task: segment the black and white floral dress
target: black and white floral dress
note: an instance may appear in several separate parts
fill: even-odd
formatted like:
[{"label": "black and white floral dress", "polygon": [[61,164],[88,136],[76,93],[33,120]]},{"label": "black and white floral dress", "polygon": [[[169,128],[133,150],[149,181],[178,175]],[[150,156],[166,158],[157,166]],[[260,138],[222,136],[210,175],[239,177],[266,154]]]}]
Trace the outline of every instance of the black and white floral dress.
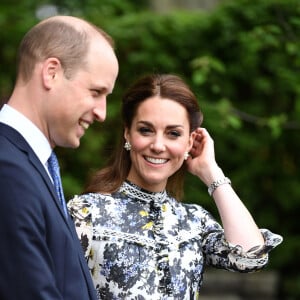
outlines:
[{"label": "black and white floral dress", "polygon": [[212,217],[208,212],[198,205],[180,203],[166,193],[154,193],[143,190],[126,180],[117,192],[110,195],[94,193],[76,196],[68,204],[68,208],[74,220],[77,232],[81,241],[99,298],[113,300],[121,299],[152,300],[177,299],[198,299],[202,282],[203,271],[206,264],[231,271],[248,272],[254,272],[264,267],[268,261],[268,252],[283,241],[281,237],[265,229],[261,229],[265,242],[265,246],[249,250],[246,254],[240,246],[231,245],[225,240],[223,229]]}]

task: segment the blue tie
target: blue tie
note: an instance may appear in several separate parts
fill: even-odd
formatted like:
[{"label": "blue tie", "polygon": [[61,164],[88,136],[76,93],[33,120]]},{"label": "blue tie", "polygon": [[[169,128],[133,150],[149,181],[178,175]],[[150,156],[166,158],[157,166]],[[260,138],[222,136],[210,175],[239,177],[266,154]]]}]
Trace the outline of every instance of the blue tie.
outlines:
[{"label": "blue tie", "polygon": [[48,169],[51,176],[52,177],[55,189],[64,211],[64,212],[66,216],[68,215],[67,210],[66,202],[65,201],[63,191],[60,174],[58,161],[56,156],[54,152],[52,152],[51,155],[48,160]]}]

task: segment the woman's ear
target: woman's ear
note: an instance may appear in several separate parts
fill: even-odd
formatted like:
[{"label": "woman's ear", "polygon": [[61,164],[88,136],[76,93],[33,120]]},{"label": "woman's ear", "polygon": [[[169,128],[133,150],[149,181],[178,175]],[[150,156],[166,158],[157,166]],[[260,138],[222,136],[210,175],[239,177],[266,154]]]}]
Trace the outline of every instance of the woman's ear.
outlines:
[{"label": "woman's ear", "polygon": [[194,141],[196,134],[195,132],[192,132],[190,135],[189,139],[188,152],[192,149]]},{"label": "woman's ear", "polygon": [[124,132],[124,137],[127,142],[129,135],[129,131],[127,127],[125,127]]}]

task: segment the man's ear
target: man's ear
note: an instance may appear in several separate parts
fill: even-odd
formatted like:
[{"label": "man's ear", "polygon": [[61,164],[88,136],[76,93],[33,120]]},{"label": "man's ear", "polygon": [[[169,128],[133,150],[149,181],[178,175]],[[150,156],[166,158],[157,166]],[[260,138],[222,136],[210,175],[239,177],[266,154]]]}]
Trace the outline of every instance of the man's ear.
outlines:
[{"label": "man's ear", "polygon": [[46,89],[51,89],[56,80],[59,73],[60,71],[61,73],[62,69],[60,61],[56,58],[49,58],[43,62],[42,67],[42,80],[43,84]]}]

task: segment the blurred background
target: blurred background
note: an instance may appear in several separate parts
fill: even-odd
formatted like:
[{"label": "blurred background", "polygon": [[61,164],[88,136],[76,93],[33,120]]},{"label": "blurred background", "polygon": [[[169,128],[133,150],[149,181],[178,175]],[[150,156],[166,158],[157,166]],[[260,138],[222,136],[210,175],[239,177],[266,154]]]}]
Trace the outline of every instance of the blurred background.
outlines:
[{"label": "blurred background", "polygon": [[[108,99],[108,111],[105,123],[92,126],[83,138],[79,149],[57,149],[62,171],[64,187],[67,199],[81,192],[88,177],[95,170],[104,165],[116,142],[121,126],[119,113],[121,97],[127,87],[140,75],[153,72],[178,74],[183,77],[197,95],[204,117],[203,126],[207,128],[215,140],[217,162],[231,179],[234,187],[253,215],[259,226],[281,234],[285,241],[270,254],[270,262],[265,270],[255,275],[235,274],[222,271],[210,271],[205,275],[202,299],[300,299],[300,276],[299,269],[300,239],[298,218],[300,218],[300,176],[299,171],[300,133],[300,0],[176,0],[48,0],[0,0],[0,94],[1,104],[5,103],[14,86],[16,52],[20,41],[25,32],[41,19],[57,14],[72,15],[82,17],[105,29],[116,41],[116,51],[120,64],[120,71],[114,92]],[[215,205],[207,193],[207,188],[197,179],[187,175],[184,201],[201,204],[217,216]]]}]

